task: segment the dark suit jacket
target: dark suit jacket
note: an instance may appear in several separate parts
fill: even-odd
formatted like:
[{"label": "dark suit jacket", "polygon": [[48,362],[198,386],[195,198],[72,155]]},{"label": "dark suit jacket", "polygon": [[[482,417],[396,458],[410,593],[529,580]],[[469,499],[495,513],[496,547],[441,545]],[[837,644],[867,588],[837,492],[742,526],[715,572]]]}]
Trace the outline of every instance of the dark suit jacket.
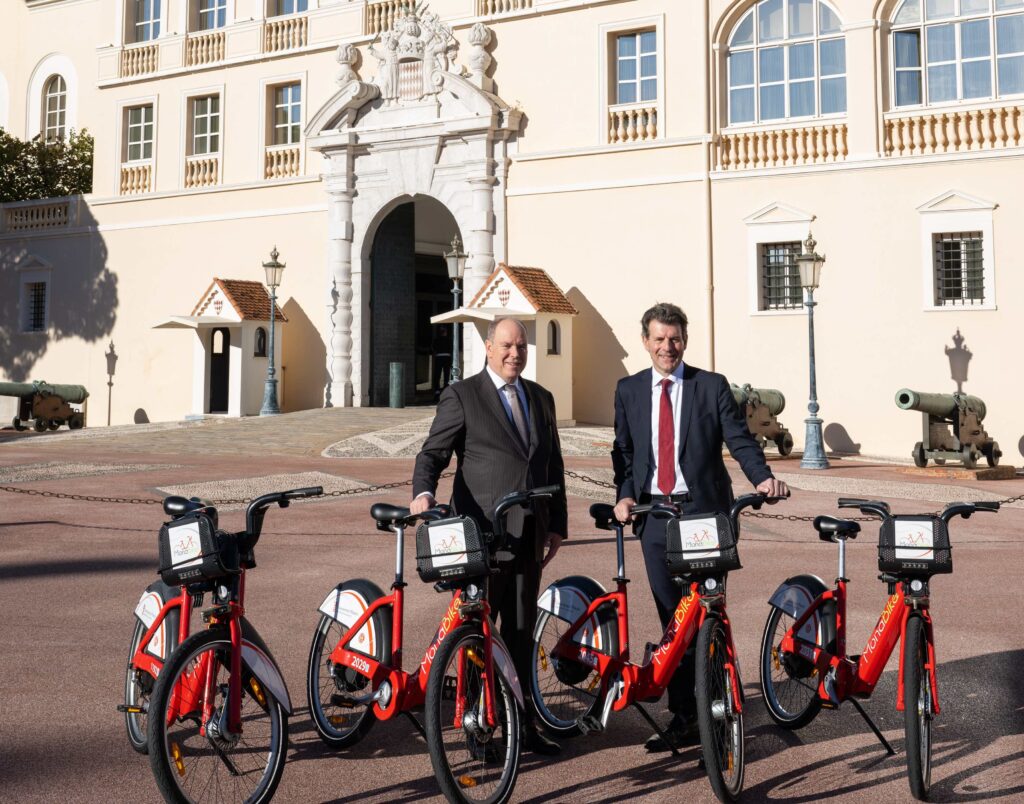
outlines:
[{"label": "dark suit jacket", "polygon": [[[683,474],[697,512],[728,511],[733,501],[731,482],[722,458],[723,442],[754,486],[772,476],[762,450],[751,435],[724,376],[686,365],[683,374],[683,392],[678,455]],[[618,381],[615,397],[615,437],[612,456],[618,499],[628,497],[639,500],[654,464],[653,447],[651,442],[652,368]]]},{"label": "dark suit jacket", "polygon": [[504,494],[557,483],[563,490],[549,500],[538,501],[535,508],[534,533],[523,533],[526,510],[514,508],[507,517],[508,533],[514,538],[513,549],[531,551],[540,559],[546,532],[567,535],[567,510],[564,489],[564,472],[552,395],[539,384],[520,378],[526,392],[531,433],[529,449],[523,446],[502,404],[499,394],[486,370],[447,387],[441,395],[429,434],[416,460],[413,479],[413,497],[423,492],[435,493],[438,479],[454,453],[458,459],[451,504],[459,514],[473,517],[485,529],[492,530],[491,518],[495,505]]}]

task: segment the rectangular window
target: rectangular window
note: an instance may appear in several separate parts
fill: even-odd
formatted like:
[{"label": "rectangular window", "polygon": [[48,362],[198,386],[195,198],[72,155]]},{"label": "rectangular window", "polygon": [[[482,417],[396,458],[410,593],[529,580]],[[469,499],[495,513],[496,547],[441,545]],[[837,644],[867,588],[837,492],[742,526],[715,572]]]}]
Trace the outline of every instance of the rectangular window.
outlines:
[{"label": "rectangular window", "polygon": [[657,46],[656,31],[639,32],[616,36],[616,82],[615,103],[620,104],[653,101],[657,101]]},{"label": "rectangular window", "polygon": [[920,31],[915,30],[897,31],[894,35],[895,79],[896,106],[918,105],[922,104],[921,74]]},{"label": "rectangular window", "polygon": [[982,231],[975,232],[943,233],[933,235],[934,251],[935,306],[984,304],[983,241]]},{"label": "rectangular window", "polygon": [[221,28],[226,25],[226,18],[227,0],[199,0],[198,10],[199,16],[199,26],[200,30],[211,30]]},{"label": "rectangular window", "polygon": [[47,326],[46,306],[47,282],[43,281],[28,282],[23,285],[24,290],[23,301],[23,331],[30,332],[41,332],[46,330]]},{"label": "rectangular window", "polygon": [[192,155],[219,153],[220,116],[219,96],[210,96],[192,99]]},{"label": "rectangular window", "polygon": [[283,86],[275,87],[273,91],[274,102],[273,135],[272,141],[274,145],[296,144],[300,141],[301,131],[301,86],[298,82]]},{"label": "rectangular window", "polygon": [[308,8],[308,0],[278,0],[277,7],[277,16],[305,12]]},{"label": "rectangular window", "polygon": [[798,309],[803,306],[803,293],[796,258],[801,252],[801,243],[797,241],[789,242],[760,244],[760,293],[759,310]]},{"label": "rectangular window", "polygon": [[135,42],[152,41],[160,36],[161,0],[134,0],[135,16]]},{"label": "rectangular window", "polygon": [[126,161],[148,160],[152,158],[153,150],[153,105],[147,105],[138,107],[129,108],[127,112]]}]

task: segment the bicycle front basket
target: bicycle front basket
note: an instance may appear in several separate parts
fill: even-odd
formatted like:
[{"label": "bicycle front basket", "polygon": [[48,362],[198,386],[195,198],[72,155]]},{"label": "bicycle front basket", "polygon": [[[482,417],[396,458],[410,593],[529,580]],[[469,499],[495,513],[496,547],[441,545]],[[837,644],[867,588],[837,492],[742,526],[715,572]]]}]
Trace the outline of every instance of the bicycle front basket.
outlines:
[{"label": "bicycle front basket", "polygon": [[929,577],[935,574],[947,574],[953,571],[951,550],[947,526],[941,518],[925,515],[905,515],[886,518],[881,525],[879,539],[879,571],[913,577]]},{"label": "bicycle front basket", "polygon": [[237,550],[230,539],[218,531],[210,517],[201,512],[196,512],[163,524],[159,536],[159,553],[160,567],[158,571],[165,584],[176,586],[220,578],[239,571]]},{"label": "bicycle front basket", "polygon": [[741,568],[734,534],[728,516],[721,514],[696,514],[680,516],[668,521],[666,536],[666,564],[671,575],[716,575]]},{"label": "bicycle front basket", "polygon": [[480,578],[489,574],[489,564],[486,543],[475,521],[468,517],[455,517],[447,519],[421,522],[416,531],[417,571],[422,581],[427,582]]}]

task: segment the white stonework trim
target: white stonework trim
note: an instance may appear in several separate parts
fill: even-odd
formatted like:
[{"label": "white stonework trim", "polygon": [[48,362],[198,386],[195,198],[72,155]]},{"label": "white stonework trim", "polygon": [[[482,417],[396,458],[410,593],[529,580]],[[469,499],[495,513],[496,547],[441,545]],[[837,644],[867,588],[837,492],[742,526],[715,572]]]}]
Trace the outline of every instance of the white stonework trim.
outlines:
[{"label": "white stonework trim", "polygon": [[269,96],[272,88],[289,84],[300,83],[301,118],[300,123],[300,141],[294,145],[300,149],[300,175],[305,175],[306,159],[306,146],[305,127],[308,114],[307,70],[269,77],[260,80],[258,103],[260,125],[259,132],[257,171],[256,175],[262,178],[265,172],[266,149],[271,126],[274,107]]},{"label": "white stonework trim", "polygon": [[[147,194],[146,200],[158,198],[173,198],[193,195],[201,193],[216,193],[231,192],[294,184],[309,183],[318,183],[322,180],[320,176],[300,176],[280,179],[238,183],[213,187],[189,189],[181,188]],[[109,196],[95,199],[89,197],[88,202],[90,206],[99,206],[122,203],[137,203],[140,199],[135,197]]]},{"label": "white stonework trim", "polygon": [[748,225],[759,225],[763,226],[767,224],[799,222],[805,224],[809,224],[816,218],[814,214],[780,202],[773,202],[744,218],[743,222]]},{"label": "white stonework trim", "polygon": [[612,181],[604,181],[544,186],[516,188],[507,190],[505,194],[510,197],[579,192],[583,192],[634,187],[698,182],[703,180],[705,175],[702,171],[693,173],[672,175],[656,177],[641,177]]},{"label": "white stonework trim", "polygon": [[[801,242],[807,237],[808,231],[815,216],[780,203],[774,203],[747,217],[744,221],[747,227],[747,262],[749,315],[760,317],[793,316],[805,316],[807,311],[804,307],[778,310],[759,310],[759,266],[760,248],[762,244],[794,241]],[[775,209],[781,210],[790,215],[789,219],[759,222],[758,218]]]},{"label": "white stonework trim", "polygon": [[[610,54],[615,51],[610,44],[613,36],[653,28],[656,34],[657,85],[658,89],[657,98],[654,104],[657,108],[657,134],[656,139],[660,139],[667,130],[665,111],[665,86],[667,78],[665,71],[665,14],[658,14],[602,24],[598,26],[598,115],[597,142],[603,145],[608,145],[608,109],[612,104],[611,93],[614,82],[610,62]],[[629,148],[630,144],[624,143],[621,147]]]},{"label": "white stonework trim", "polygon": [[0,71],[0,127],[9,131],[9,105],[10,101],[8,83],[2,71]]},{"label": "white stonework trim", "polygon": [[[219,158],[218,173],[218,185],[223,183],[225,174],[226,130],[226,109],[225,84],[220,84],[181,90],[181,106],[179,128],[179,146],[177,154],[178,162],[176,172],[179,187],[184,191],[186,160],[191,154],[191,146],[192,124],[189,106],[192,99],[201,97],[217,95],[219,99],[219,148],[215,155]],[[209,191],[208,187],[198,189]]]},{"label": "white stonework trim", "polygon": [[150,181],[150,194],[157,185],[157,174],[159,166],[158,152],[159,140],[159,95],[151,95],[116,101],[116,116],[117,124],[114,141],[115,147],[113,163],[115,167],[116,175],[114,186],[120,187],[122,166],[126,160],[126,133],[127,121],[125,116],[127,109],[151,104],[153,108],[153,135],[152,156],[151,160],[152,170]]},{"label": "white stonework trim", "polygon": [[[978,208],[951,209],[947,210],[926,208],[953,196],[974,200],[981,200],[955,191],[948,191],[919,207],[922,290],[922,309],[926,312],[951,313],[962,313],[976,311],[992,311],[997,310],[995,274],[993,212],[996,205]],[[981,231],[983,240],[983,276],[985,299],[984,304],[972,305],[936,305],[934,297],[934,271],[933,234],[967,231]]]},{"label": "white stonework trim", "polygon": [[[919,213],[946,213],[952,211],[991,211],[997,208],[998,204],[952,189],[940,194],[916,208]],[[951,204],[944,203],[953,199],[958,199]]]},{"label": "white stonework trim", "polygon": [[616,145],[591,146],[538,152],[516,153],[511,155],[511,162],[527,162],[541,160],[616,153],[626,151],[643,150],[704,144],[712,139],[709,135],[697,135],[692,136]]},{"label": "white stonework trim", "polygon": [[26,114],[25,139],[29,140],[40,134],[42,129],[43,100],[42,96],[46,83],[52,76],[59,74],[63,77],[66,86],[65,129],[68,133],[73,129],[78,130],[77,120],[79,85],[77,70],[69,57],[60,53],[51,53],[42,59],[33,70],[28,86],[26,100]]}]

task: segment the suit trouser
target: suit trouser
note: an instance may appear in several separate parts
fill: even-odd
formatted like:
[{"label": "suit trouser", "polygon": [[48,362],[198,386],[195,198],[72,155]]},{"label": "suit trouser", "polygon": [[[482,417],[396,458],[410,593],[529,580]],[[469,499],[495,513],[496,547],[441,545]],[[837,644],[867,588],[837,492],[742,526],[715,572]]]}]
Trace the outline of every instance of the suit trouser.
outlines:
[{"label": "suit trouser", "polygon": [[[532,666],[533,633],[537,617],[537,604],[541,574],[540,562],[536,560],[532,540],[528,538],[523,540],[531,543],[523,545],[512,561],[500,565],[500,573],[491,576],[489,590],[489,601],[493,619],[497,622],[499,634],[509,650],[524,694],[525,701],[524,724],[533,724],[534,709],[529,689]],[[528,522],[526,532],[530,532]]]},{"label": "suit trouser", "polygon": [[[666,565],[666,533],[667,519],[647,517],[640,534],[641,544],[649,582],[663,628],[667,627],[682,597],[682,587],[674,583]],[[668,686],[668,707],[671,712],[691,719],[696,717],[695,687],[695,663],[696,639],[685,653]],[[690,505],[684,505],[684,510]]]}]

